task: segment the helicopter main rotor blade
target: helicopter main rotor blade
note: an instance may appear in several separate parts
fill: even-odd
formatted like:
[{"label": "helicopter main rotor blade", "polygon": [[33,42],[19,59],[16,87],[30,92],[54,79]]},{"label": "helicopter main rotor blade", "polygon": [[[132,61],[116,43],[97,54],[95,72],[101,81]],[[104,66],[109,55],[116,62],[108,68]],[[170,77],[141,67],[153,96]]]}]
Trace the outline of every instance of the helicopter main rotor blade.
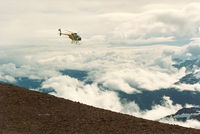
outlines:
[{"label": "helicopter main rotor blade", "polygon": [[72,33],[74,32],[67,30],[66,30],[65,31]]}]

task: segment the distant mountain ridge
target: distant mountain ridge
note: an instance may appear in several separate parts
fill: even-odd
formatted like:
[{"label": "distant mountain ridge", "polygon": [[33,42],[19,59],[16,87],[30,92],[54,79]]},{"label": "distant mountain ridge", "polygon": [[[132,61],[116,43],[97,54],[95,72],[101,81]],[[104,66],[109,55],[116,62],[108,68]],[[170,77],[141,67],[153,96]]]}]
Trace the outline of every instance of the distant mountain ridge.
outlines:
[{"label": "distant mountain ridge", "polygon": [[180,79],[179,81],[174,84],[182,84],[180,83],[191,84],[191,85],[194,84],[199,83],[200,82],[200,78],[197,77],[197,73],[199,75],[200,72],[196,73],[193,74],[193,73],[188,74]]},{"label": "distant mountain ridge", "polygon": [[200,59],[194,59],[186,60],[182,60],[177,58],[173,60],[176,62],[173,66],[178,69],[182,68],[183,67],[187,68],[186,69],[186,71],[194,72],[195,71],[195,67],[200,67]]},{"label": "distant mountain ridge", "polygon": [[177,82],[174,84],[180,84],[182,83],[189,84],[193,85],[192,84],[200,83],[200,71],[197,70],[200,70],[200,59],[186,60],[184,61],[176,59],[177,63],[173,65],[175,68],[180,69],[183,67],[187,68],[186,69],[187,74],[188,73],[187,75],[183,77]]},{"label": "distant mountain ridge", "polygon": [[165,119],[170,118],[172,118],[178,121],[182,121],[184,122],[188,120],[195,120],[200,121],[200,107],[192,107],[190,108],[183,108],[179,110],[174,114],[170,115],[166,117],[165,118]]}]

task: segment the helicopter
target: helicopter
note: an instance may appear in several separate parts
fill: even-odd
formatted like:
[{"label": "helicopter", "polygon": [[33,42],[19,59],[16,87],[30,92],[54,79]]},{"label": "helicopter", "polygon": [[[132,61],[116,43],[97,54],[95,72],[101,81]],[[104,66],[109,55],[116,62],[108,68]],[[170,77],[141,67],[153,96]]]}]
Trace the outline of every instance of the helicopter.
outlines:
[{"label": "helicopter", "polygon": [[61,29],[58,29],[60,37],[62,35],[67,35],[72,41],[72,45],[73,43],[78,44],[79,42],[80,40],[81,42],[81,37],[76,33],[72,32],[68,30],[65,30],[69,32],[67,33],[63,33],[62,34]]}]

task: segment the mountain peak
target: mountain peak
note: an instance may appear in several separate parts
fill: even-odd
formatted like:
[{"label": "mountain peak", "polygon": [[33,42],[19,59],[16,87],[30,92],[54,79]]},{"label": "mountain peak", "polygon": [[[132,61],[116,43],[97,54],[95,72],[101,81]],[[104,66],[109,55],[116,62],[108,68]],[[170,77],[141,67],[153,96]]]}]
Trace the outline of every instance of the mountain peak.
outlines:
[{"label": "mountain peak", "polygon": [[172,118],[178,121],[182,121],[184,122],[188,120],[195,120],[200,121],[200,107],[193,107],[189,108],[183,108],[179,110],[174,114],[170,115],[164,118]]}]

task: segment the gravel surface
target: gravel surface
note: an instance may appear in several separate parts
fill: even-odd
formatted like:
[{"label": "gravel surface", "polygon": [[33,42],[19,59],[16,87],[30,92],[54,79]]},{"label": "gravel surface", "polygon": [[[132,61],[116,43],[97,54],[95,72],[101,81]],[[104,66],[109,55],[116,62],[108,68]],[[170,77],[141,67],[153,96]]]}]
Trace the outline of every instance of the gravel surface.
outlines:
[{"label": "gravel surface", "polygon": [[145,120],[140,118],[137,118],[132,116],[101,109],[68,100],[60,98],[50,95],[33,91],[18,87],[10,85],[4,84],[0,84],[0,134],[200,134],[200,130],[165,124],[154,121]]}]

